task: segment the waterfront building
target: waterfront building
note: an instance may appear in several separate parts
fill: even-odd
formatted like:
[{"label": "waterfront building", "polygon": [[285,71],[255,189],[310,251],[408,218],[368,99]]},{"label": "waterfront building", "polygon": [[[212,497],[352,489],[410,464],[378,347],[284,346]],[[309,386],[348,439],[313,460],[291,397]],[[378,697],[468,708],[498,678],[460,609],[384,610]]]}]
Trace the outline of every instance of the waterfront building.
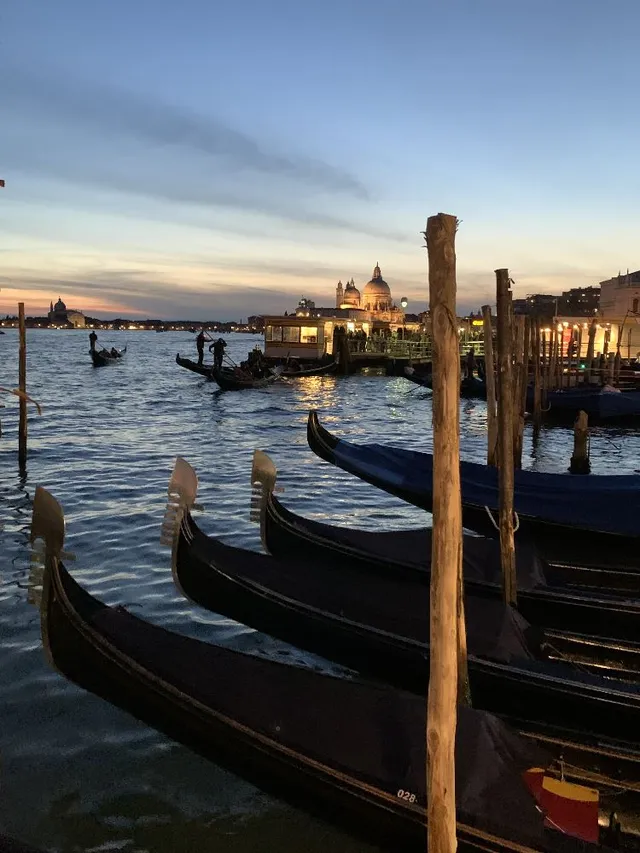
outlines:
[{"label": "waterfront building", "polygon": [[50,303],[50,309],[48,313],[48,318],[51,325],[70,325],[75,328],[84,328],[86,325],[86,319],[83,313],[72,309],[68,309],[60,297],[54,306],[53,302]]}]

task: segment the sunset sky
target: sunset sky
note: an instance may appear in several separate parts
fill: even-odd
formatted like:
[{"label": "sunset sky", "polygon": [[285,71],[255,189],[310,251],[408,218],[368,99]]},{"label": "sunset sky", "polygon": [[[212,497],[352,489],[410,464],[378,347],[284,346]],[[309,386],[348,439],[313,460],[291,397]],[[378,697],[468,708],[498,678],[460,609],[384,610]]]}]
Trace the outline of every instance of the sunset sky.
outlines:
[{"label": "sunset sky", "polygon": [[7,184],[0,192],[0,313],[13,313],[22,299],[29,314],[43,313],[60,295],[68,306],[98,316],[227,319],[291,310],[302,295],[331,306],[338,278],[364,284],[378,261],[396,299],[407,295],[411,312],[427,307],[427,265],[421,235],[427,216],[442,210],[462,219],[457,239],[459,312],[493,301],[495,267],[508,267],[515,281],[514,295],[590,284],[640,265],[637,148],[640,4],[635,0],[451,0],[447,3],[424,0],[246,0],[242,3],[194,0],[7,0],[0,15],[0,176]]}]

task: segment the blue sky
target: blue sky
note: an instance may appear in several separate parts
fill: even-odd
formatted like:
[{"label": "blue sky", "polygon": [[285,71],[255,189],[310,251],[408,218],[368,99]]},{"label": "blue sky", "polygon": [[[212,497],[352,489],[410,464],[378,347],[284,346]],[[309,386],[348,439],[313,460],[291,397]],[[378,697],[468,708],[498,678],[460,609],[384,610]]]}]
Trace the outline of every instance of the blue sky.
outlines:
[{"label": "blue sky", "polygon": [[448,3],[351,1],[218,3],[211,0],[7,0],[0,18],[0,174],[7,182],[0,194],[0,312],[13,311],[21,298],[33,314],[60,296],[72,307],[99,315],[236,318],[291,309],[302,294],[330,306],[338,277],[366,283],[377,260],[397,300],[406,294],[414,311],[425,308],[428,293],[426,255],[420,235],[428,215],[444,210],[462,219],[457,239],[459,311],[493,300],[495,267],[509,267],[517,294],[590,284],[640,264],[637,254],[637,34],[640,28],[640,4],[626,0],[598,3],[587,0],[452,0]]}]

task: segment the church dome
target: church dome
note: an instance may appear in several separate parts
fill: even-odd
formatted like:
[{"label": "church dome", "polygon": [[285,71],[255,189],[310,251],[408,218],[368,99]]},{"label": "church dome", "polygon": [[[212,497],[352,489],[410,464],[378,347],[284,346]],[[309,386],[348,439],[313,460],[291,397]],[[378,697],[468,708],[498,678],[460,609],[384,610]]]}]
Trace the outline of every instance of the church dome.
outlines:
[{"label": "church dome", "polygon": [[353,281],[348,282],[344,292],[345,298],[349,297],[351,299],[355,298],[359,300],[360,296],[360,292],[359,292]]},{"label": "church dome", "polygon": [[66,306],[64,302],[62,301],[60,297],[56,303],[55,302],[54,309],[57,313],[58,312],[66,311]]},{"label": "church dome", "polygon": [[377,263],[373,272],[372,279],[364,286],[364,293],[365,297],[373,297],[377,298],[390,299],[391,295],[390,287],[382,277],[381,271],[379,266]]}]

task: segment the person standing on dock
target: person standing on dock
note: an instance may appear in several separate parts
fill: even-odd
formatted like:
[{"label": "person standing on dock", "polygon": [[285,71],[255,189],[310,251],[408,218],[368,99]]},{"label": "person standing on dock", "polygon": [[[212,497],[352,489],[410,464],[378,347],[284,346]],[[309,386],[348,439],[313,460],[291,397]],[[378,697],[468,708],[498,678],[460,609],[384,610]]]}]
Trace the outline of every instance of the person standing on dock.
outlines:
[{"label": "person standing on dock", "polygon": [[198,354],[198,365],[202,365],[204,357],[204,347],[206,338],[203,330],[201,329],[196,339],[197,348]]},{"label": "person standing on dock", "polygon": [[474,347],[472,345],[468,351],[466,358],[466,366],[467,378],[473,378],[476,367],[476,363]]},{"label": "person standing on dock", "polygon": [[94,352],[95,350],[96,343],[97,339],[97,335],[94,330],[92,330],[89,336],[90,344],[90,351]]}]

